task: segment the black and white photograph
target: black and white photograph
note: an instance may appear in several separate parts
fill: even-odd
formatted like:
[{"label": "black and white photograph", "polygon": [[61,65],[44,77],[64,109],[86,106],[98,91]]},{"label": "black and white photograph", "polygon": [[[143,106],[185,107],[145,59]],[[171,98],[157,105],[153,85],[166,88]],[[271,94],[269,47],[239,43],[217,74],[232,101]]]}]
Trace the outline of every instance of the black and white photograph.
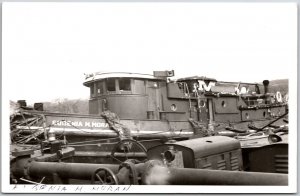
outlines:
[{"label": "black and white photograph", "polygon": [[241,3],[171,2],[3,2],[2,7],[2,121],[1,142],[2,152],[1,185],[3,193],[118,193],[295,193],[297,189],[297,10],[297,3]]}]

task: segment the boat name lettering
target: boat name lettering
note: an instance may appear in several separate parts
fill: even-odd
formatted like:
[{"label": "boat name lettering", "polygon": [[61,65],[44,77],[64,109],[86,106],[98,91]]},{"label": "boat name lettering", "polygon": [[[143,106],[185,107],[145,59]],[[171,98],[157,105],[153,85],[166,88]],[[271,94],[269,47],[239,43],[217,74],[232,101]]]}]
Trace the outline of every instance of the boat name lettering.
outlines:
[{"label": "boat name lettering", "polygon": [[83,127],[108,127],[108,124],[107,123],[99,122],[89,122],[75,121],[59,120],[53,120],[52,122],[52,126],[66,126]]}]

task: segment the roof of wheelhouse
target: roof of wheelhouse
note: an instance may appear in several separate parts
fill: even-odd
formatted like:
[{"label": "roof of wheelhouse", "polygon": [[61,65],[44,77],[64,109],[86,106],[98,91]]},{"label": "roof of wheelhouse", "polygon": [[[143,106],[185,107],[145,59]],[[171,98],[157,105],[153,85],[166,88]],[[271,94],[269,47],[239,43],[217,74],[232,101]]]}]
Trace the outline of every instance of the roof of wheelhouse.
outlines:
[{"label": "roof of wheelhouse", "polygon": [[186,77],[177,79],[175,80],[180,82],[180,81],[195,80],[204,80],[213,81],[217,81],[217,80],[213,78],[209,78],[204,76],[190,76],[192,77]]},{"label": "roof of wheelhouse", "polygon": [[156,77],[150,74],[135,73],[125,72],[95,72],[97,73],[87,74],[86,75],[85,80],[83,84],[86,86],[91,83],[96,81],[105,79],[110,78],[136,78],[140,79],[157,80],[165,80],[165,78],[160,77]]}]

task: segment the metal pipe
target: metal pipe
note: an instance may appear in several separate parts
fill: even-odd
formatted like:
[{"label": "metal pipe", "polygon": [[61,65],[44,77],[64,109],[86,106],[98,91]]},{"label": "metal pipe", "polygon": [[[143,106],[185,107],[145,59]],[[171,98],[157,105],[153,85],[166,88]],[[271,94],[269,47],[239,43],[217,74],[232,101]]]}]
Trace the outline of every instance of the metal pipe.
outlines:
[{"label": "metal pipe", "polygon": [[[157,184],[162,185],[166,184],[177,185],[288,185],[288,175],[286,174],[264,173],[254,172],[231,171],[198,169],[186,168],[168,168],[158,165],[154,165],[151,167],[145,167],[148,166],[142,163],[136,165],[136,170],[143,174],[143,184],[147,184],[152,185]],[[14,170],[14,175],[23,175],[33,177],[37,177],[58,175],[59,177],[68,179],[69,178],[75,179],[90,180],[93,174],[98,168],[103,167],[111,169],[113,173],[118,174],[119,165],[107,164],[97,164],[75,163],[49,162],[38,162],[34,161],[30,162],[24,161],[18,163],[18,170]]]},{"label": "metal pipe", "polygon": [[51,162],[38,162],[34,161],[29,164],[28,165],[28,174],[30,177],[53,176],[51,175],[56,174],[59,176],[63,178],[84,179],[90,180],[92,176],[92,175],[98,168],[103,167],[111,169],[114,173],[118,172],[119,165],[107,164],[95,164],[77,163],[73,163]]},{"label": "metal pipe", "polygon": [[189,185],[288,185],[288,175],[286,174],[265,173],[255,172],[229,171],[217,170],[192,169],[190,168],[165,168],[160,166],[152,167],[152,171],[148,175],[146,184],[156,184]]},{"label": "metal pipe", "polygon": [[[85,130],[75,129],[71,130],[67,128],[57,128],[51,132],[54,133],[58,136],[64,135],[67,136],[76,136],[81,137],[79,136],[85,137],[83,136],[96,137],[109,139],[112,138],[117,138],[118,134],[112,130],[109,129],[105,130],[107,132],[100,132],[102,131],[100,128],[98,132],[95,132],[95,130]],[[193,131],[192,130],[184,131],[176,130],[178,131],[164,131],[154,130],[156,131],[151,131],[151,133],[147,133],[147,131],[144,131],[144,133],[140,133],[133,131],[132,132],[131,136],[135,138],[136,136],[139,140],[146,139],[165,139],[166,137],[170,137],[175,135],[179,135],[176,137],[181,138],[185,137],[187,138],[193,135]],[[44,129],[45,128],[41,126],[37,127],[32,127],[32,125],[29,129],[28,126],[17,126],[18,129],[23,131],[21,133],[32,134]]]},{"label": "metal pipe", "polygon": [[286,113],[280,116],[274,120],[270,122],[266,125],[261,128],[261,130],[262,130],[275,122],[279,120],[288,114],[289,113]]}]

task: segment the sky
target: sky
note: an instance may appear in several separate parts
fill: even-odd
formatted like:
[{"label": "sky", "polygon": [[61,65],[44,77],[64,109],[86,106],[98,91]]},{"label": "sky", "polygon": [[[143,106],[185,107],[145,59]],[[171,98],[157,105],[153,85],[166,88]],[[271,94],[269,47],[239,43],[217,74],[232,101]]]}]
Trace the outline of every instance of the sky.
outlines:
[{"label": "sky", "polygon": [[83,86],[84,74],[101,71],[120,71],[140,73],[150,73],[154,71],[175,70],[175,77],[195,76],[195,75],[215,78],[220,81],[231,81],[260,82],[265,79],[282,79],[289,78],[296,72],[297,60],[297,4],[289,3],[202,3],[197,2],[181,3],[156,3],[152,2],[136,3],[105,2],[91,3],[19,3],[4,3],[3,5],[2,38],[2,83],[3,95],[14,101],[25,99],[28,103],[49,101],[59,98],[80,99],[89,97],[89,89]]}]

